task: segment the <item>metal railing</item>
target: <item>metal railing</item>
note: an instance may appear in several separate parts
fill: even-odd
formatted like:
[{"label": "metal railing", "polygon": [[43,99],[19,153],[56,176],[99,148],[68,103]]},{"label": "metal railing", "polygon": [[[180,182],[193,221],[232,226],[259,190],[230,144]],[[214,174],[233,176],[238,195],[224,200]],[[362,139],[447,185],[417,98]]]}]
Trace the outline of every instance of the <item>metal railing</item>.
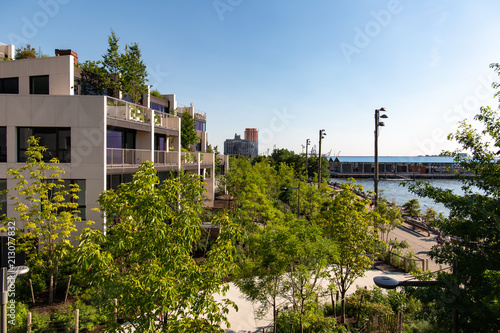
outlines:
[{"label": "metal railing", "polygon": [[107,148],[107,157],[106,161],[108,166],[138,165],[146,161],[151,160],[151,150],[127,149],[123,149]]},{"label": "metal railing", "polygon": [[[189,152],[167,151],[162,151],[154,150],[153,157],[154,163],[160,165],[178,165],[180,153],[181,164],[187,165],[202,164],[213,164],[214,160],[214,154],[212,153]],[[142,149],[125,149],[107,148],[107,165],[112,167],[115,166],[134,166],[151,160],[151,151]]]},{"label": "metal railing", "polygon": [[154,115],[154,124],[157,126],[170,129],[179,130],[179,124],[178,117],[158,111],[156,111],[147,107],[131,103],[111,97],[106,96],[106,108],[107,116],[118,119],[142,123],[150,126],[152,117]]}]

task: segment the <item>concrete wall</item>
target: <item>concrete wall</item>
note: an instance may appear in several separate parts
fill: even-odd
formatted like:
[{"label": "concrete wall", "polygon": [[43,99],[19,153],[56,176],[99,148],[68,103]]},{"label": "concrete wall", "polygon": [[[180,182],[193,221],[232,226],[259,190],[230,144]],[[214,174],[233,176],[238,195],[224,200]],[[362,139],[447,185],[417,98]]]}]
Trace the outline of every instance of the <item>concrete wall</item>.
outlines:
[{"label": "concrete wall", "polygon": [[[86,211],[87,219],[96,221],[95,226],[99,229],[103,230],[103,221],[99,213],[90,210],[98,207],[97,201],[98,197],[105,189],[106,174],[105,163],[106,150],[105,129],[105,97],[99,96],[58,96],[36,95],[0,95],[0,126],[7,126],[7,163],[0,164],[0,171],[4,176],[8,167],[21,168],[25,163],[17,163],[17,127],[71,127],[71,163],[61,163],[57,165],[65,172],[61,179],[84,179],[86,183],[86,193],[80,193],[86,196]],[[8,202],[7,215],[14,217],[18,213],[14,211],[14,202]],[[15,186],[17,181],[7,176],[7,189]],[[81,231],[85,226],[84,221],[77,226]]]},{"label": "concrete wall", "polygon": [[0,62],[0,78],[15,77],[19,77],[19,95],[29,95],[29,76],[49,75],[49,95],[74,95],[74,58],[70,54],[69,56],[60,56],[47,58],[27,59]]}]

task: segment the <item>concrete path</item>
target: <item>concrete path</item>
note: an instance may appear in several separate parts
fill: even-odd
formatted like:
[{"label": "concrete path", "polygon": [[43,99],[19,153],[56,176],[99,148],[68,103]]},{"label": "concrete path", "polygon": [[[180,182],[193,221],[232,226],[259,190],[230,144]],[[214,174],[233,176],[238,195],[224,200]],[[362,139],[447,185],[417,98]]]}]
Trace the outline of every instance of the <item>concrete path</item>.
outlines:
[{"label": "concrete path", "polygon": [[439,270],[446,267],[437,264],[429,257],[428,253],[433,246],[437,246],[436,235],[431,232],[429,237],[425,232],[419,231],[418,229],[414,230],[407,224],[403,222],[403,225],[394,229],[394,230],[390,232],[389,237],[390,240],[396,240],[401,241],[406,240],[409,245],[409,250],[412,250],[417,256],[422,259],[428,259],[428,267],[431,272]]},{"label": "concrete path", "polygon": [[[258,318],[255,311],[258,307],[258,304],[254,304],[246,299],[245,297],[233,283],[230,283],[230,288],[225,298],[227,298],[235,302],[238,307],[238,311],[231,309],[227,317],[232,327],[228,328],[224,327],[228,333],[249,333],[262,332],[262,328],[267,328],[272,326],[272,311],[268,312],[263,318]],[[385,272],[378,269],[373,269],[368,271],[367,271],[364,277],[358,278],[348,291],[348,295],[354,293],[357,287],[366,287],[370,288],[374,286],[373,279],[376,276],[388,276],[400,280],[408,279],[409,275],[403,273],[391,271]],[[220,300],[224,298],[218,295],[217,294],[216,299]],[[327,282],[323,281],[322,285],[326,288]],[[329,298],[325,298],[322,302],[329,302]]]}]

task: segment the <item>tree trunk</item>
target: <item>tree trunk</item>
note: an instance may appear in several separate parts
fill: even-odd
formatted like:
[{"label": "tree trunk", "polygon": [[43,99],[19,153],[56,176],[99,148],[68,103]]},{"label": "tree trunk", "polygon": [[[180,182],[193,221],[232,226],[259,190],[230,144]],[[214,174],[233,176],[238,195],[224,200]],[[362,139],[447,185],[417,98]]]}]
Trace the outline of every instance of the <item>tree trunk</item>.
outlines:
[{"label": "tree trunk", "polygon": [[51,305],[53,304],[53,294],[54,288],[53,283],[54,277],[53,273],[50,273],[49,281],[48,298],[48,304]]},{"label": "tree trunk", "polygon": [[345,324],[345,295],[346,291],[345,290],[341,290],[341,323],[344,324]]}]

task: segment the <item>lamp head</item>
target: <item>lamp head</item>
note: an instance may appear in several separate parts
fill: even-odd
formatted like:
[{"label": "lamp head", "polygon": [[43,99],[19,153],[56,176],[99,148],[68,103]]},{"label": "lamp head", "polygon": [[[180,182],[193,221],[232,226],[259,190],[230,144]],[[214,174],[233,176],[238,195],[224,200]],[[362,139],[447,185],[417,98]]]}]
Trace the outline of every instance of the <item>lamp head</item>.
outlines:
[{"label": "lamp head", "polygon": [[383,114],[379,117],[382,118],[386,118],[384,119],[388,118],[388,116],[384,114]]},{"label": "lamp head", "polygon": [[385,123],[384,122],[380,122],[379,121],[378,126],[385,126]]}]

